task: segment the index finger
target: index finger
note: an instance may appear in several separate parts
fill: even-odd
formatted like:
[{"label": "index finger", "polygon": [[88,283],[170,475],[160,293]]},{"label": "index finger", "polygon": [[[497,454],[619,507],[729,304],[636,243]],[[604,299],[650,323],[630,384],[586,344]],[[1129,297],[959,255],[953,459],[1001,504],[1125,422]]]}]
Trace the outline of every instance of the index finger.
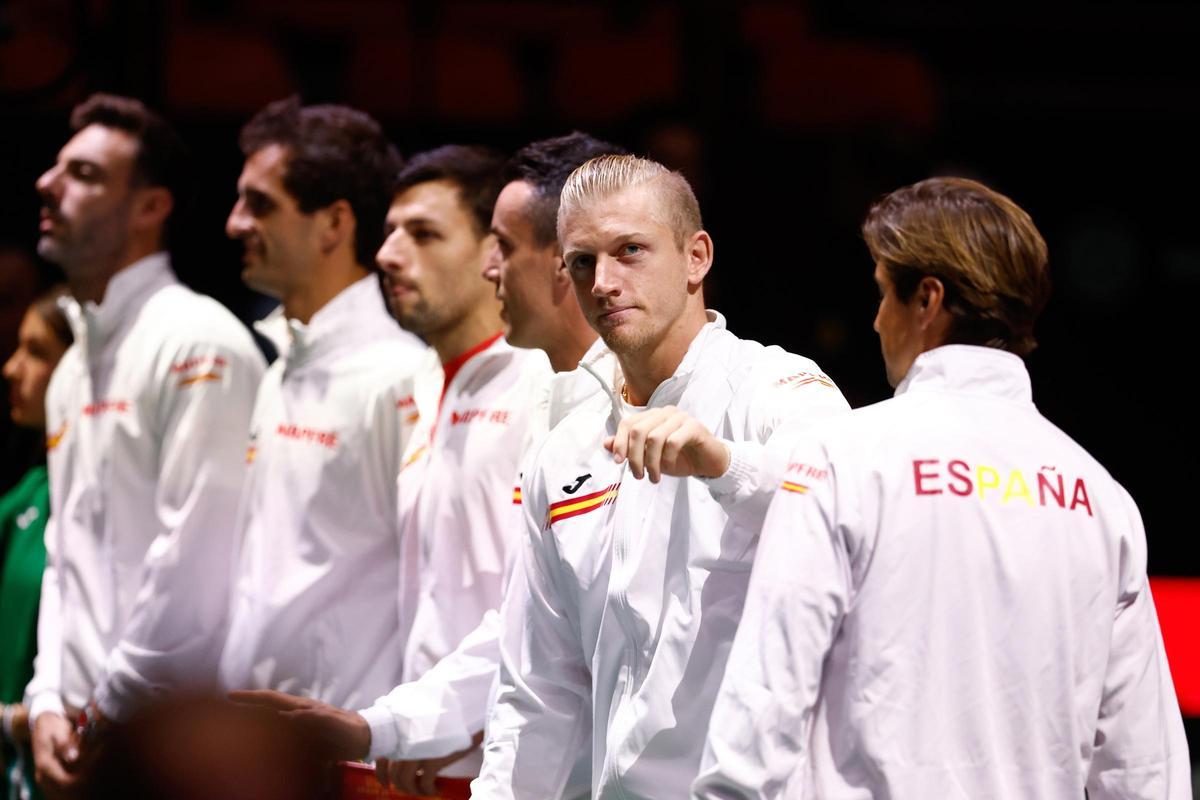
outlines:
[{"label": "index finger", "polygon": [[424,796],[432,796],[438,794],[436,783],[438,772],[442,766],[441,759],[434,761],[428,761],[424,762],[421,769],[418,773],[418,782],[417,784],[418,794]]},{"label": "index finger", "polygon": [[235,690],[228,694],[229,699],[236,703],[263,707],[281,711],[297,710],[308,706],[308,699],[272,690]]}]

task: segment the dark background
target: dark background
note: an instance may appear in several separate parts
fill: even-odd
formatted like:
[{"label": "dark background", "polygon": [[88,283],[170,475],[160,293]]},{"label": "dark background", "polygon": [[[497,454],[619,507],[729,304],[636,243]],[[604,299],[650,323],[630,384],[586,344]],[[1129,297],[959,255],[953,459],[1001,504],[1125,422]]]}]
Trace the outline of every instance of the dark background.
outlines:
[{"label": "dark background", "polygon": [[815,357],[856,406],[890,396],[871,325],[877,296],[858,226],[873,198],[934,173],[977,176],[1028,209],[1049,243],[1056,292],[1037,332],[1042,346],[1029,359],[1037,404],[1045,414],[1099,458],[1135,497],[1147,525],[1152,575],[1200,575],[1191,540],[1196,435],[1188,353],[1200,280],[1200,234],[1195,223],[1198,4],[1084,3],[739,2],[708,0],[692,2],[405,2],[378,0],[0,0],[0,239],[33,250],[38,204],[31,185],[66,139],[69,107],[95,89],[137,95],[167,115],[189,139],[201,168],[197,200],[175,257],[181,278],[249,318],[264,308],[239,282],[240,252],[222,234],[241,162],[235,139],[240,125],[267,101],[297,92],[307,102],[347,102],[376,115],[405,154],[451,141],[508,148],[577,128],[618,141],[682,169],[696,186],[717,253],[710,303],[725,313],[734,332]]}]

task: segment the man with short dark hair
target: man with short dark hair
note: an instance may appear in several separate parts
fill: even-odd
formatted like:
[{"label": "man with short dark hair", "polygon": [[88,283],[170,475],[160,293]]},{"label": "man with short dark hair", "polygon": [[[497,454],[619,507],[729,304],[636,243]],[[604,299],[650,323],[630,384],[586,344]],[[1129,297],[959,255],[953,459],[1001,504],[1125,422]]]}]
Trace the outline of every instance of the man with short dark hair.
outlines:
[{"label": "man with short dark hair", "polygon": [[891,193],[872,208],[863,227],[881,297],[875,324],[895,398],[855,411],[798,442],[781,477],[763,529],[746,605],[708,733],[704,770],[694,787],[694,797],[1002,798],[1191,798],[1188,750],[1146,576],[1146,540],[1134,501],[1097,461],[1037,412],[1022,357],[1034,348],[1033,325],[1049,297],[1046,246],[1029,216],[1009,199],[972,180],[936,177]]},{"label": "man with short dark hair", "polygon": [[578,132],[532,143],[518,151],[508,162],[503,175],[505,184],[497,199],[491,227],[497,241],[496,257],[490,262],[484,276],[496,284],[509,344],[520,347],[534,347],[544,350],[557,372],[573,370],[596,338],[579,307],[563,262],[555,225],[561,189],[569,174],[584,162],[599,155],[625,152],[620,148],[600,142],[585,134]]},{"label": "man with short dark hair", "polygon": [[274,329],[281,356],[267,371],[257,397],[246,458],[249,465],[238,522],[242,539],[229,632],[220,667],[221,684],[228,689],[276,688],[351,709],[364,704],[398,683],[406,631],[395,600],[400,558],[396,484],[403,448],[414,427],[411,382],[425,347],[388,316],[373,258],[383,235],[383,217],[400,159],[373,118],[344,106],[302,106],[293,98],[268,105],[245,126],[240,139],[246,159],[238,184],[238,199],[228,218],[227,232],[245,245],[244,281],[282,302],[261,329]]},{"label": "man with short dark hair", "polygon": [[63,268],[74,300],[67,308],[75,339],[53,375],[47,395],[48,462],[52,503],[46,538],[48,561],[43,583],[36,674],[27,689],[38,781],[51,794],[74,785],[79,743],[74,718],[84,711],[91,731],[110,719],[124,719],[159,691],[212,685],[227,606],[227,569],[234,545],[234,514],[244,471],[244,437],[263,363],[249,333],[226,309],[178,284],[163,248],[168,221],[183,192],[184,148],[167,123],[136,100],[97,94],[75,109],[71,119],[75,133],[36,184],[42,199],[39,254]]}]

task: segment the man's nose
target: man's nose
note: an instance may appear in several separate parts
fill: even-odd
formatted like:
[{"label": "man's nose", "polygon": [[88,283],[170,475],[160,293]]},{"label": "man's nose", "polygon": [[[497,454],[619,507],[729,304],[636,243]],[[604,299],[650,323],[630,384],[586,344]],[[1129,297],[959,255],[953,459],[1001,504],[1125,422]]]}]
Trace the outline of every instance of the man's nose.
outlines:
[{"label": "man's nose", "polygon": [[376,255],[376,260],[381,269],[385,272],[394,274],[404,270],[408,260],[403,244],[400,240],[400,232],[396,231],[386,238]]},{"label": "man's nose", "polygon": [[244,201],[239,198],[231,210],[226,222],[225,230],[228,236],[235,239],[242,238],[248,234],[252,228],[251,218],[245,207]]},{"label": "man's nose", "polygon": [[35,188],[38,193],[44,202],[49,205],[56,205],[58,196],[58,179],[62,173],[58,165],[55,165],[45,171],[35,182]]},{"label": "man's nose", "polygon": [[592,294],[597,297],[618,295],[620,292],[619,272],[620,266],[616,260],[602,253],[597,258],[593,274],[593,281]]},{"label": "man's nose", "polygon": [[482,272],[483,278],[499,286],[500,281],[502,256],[499,246],[492,249],[492,250],[484,261]]}]

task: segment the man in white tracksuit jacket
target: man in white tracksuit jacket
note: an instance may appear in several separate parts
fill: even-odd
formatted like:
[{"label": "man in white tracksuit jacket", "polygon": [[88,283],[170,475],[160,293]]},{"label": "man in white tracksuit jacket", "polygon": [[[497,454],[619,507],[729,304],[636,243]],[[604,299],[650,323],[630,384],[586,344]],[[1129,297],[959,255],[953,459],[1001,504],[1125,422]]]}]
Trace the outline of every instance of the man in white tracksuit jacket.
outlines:
[{"label": "man in white tracksuit jacket", "polygon": [[51,794],[70,789],[78,779],[76,717],[86,712],[89,731],[98,731],[107,720],[123,720],[161,691],[213,686],[228,598],[227,565],[234,547],[234,514],[244,471],[244,439],[263,361],[248,331],[225,308],[179,284],[161,247],[179,181],[183,149],[168,125],[133,99],[96,95],[74,111],[75,134],[37,184],[43,200],[40,254],[64,268],[74,299],[65,307],[76,338],[53,375],[47,394],[48,461],[52,503],[46,534],[48,556],[39,615],[39,653],[27,692],[39,784]]},{"label": "man in white tracksuit jacket", "polygon": [[1049,294],[1045,245],[1029,217],[1008,199],[970,180],[935,178],[895,192],[873,207],[864,227],[882,297],[876,323],[895,398],[857,411],[800,440],[788,461],[764,526],[746,608],[713,716],[697,798],[1079,798],[1191,798],[1188,751],[1146,577],[1146,541],[1137,507],[1101,465],[1036,410],[1022,356],[1033,349],[1032,327]]},{"label": "man in white tracksuit jacket", "polygon": [[240,139],[246,160],[226,230],[245,244],[245,282],[282,301],[269,323],[284,327],[279,359],[269,368],[259,390],[246,451],[248,470],[238,521],[242,539],[231,621],[219,673],[226,689],[273,688],[353,708],[395,684],[406,632],[394,599],[400,570],[395,481],[405,440],[415,425],[411,382],[425,347],[390,318],[373,268],[390,191],[400,160],[375,121],[363,113],[340,106],[301,107],[294,99],[269,105],[245,126]]},{"label": "man in white tracksuit jacket", "polygon": [[590,741],[594,797],[684,798],[699,767],[703,735],[740,613],[762,511],[767,442],[782,429],[842,413],[848,408],[839,391],[811,360],[732,336],[719,315],[705,311],[701,286],[712,260],[712,241],[702,229],[695,199],[684,178],[653,162],[624,155],[594,159],[572,174],[564,189],[559,212],[559,237],[583,312],[602,337],[582,362],[604,389],[609,402],[571,412],[542,442],[523,487],[527,542],[524,567],[529,592],[523,620],[502,645],[502,686],[489,722],[484,769],[472,788],[474,797],[552,798],[560,796],[577,752]]},{"label": "man in white tracksuit jacket", "polygon": [[[599,387],[586,373],[572,372],[596,336],[580,309],[563,262],[556,231],[558,196],[569,173],[593,156],[623,151],[618,147],[578,132],[529,144],[511,157],[500,175],[504,186],[496,201],[490,227],[497,244],[485,265],[484,276],[495,285],[506,342],[513,346],[544,351],[555,373],[539,369],[537,385],[523,384],[524,397],[514,400],[528,407],[526,445],[520,459],[571,409],[600,394]],[[372,724],[370,757],[377,760],[377,770],[403,791],[429,790],[447,755],[466,749],[476,734],[482,731],[499,662],[500,610],[492,608],[452,652],[416,680],[403,684],[361,712]],[[519,475],[513,474],[514,495],[507,524],[516,535],[522,524]],[[521,603],[510,595],[524,591],[524,578],[506,577],[505,606]],[[469,474],[471,461],[464,457],[461,465]],[[510,551],[509,564],[517,563],[515,548]]]}]

